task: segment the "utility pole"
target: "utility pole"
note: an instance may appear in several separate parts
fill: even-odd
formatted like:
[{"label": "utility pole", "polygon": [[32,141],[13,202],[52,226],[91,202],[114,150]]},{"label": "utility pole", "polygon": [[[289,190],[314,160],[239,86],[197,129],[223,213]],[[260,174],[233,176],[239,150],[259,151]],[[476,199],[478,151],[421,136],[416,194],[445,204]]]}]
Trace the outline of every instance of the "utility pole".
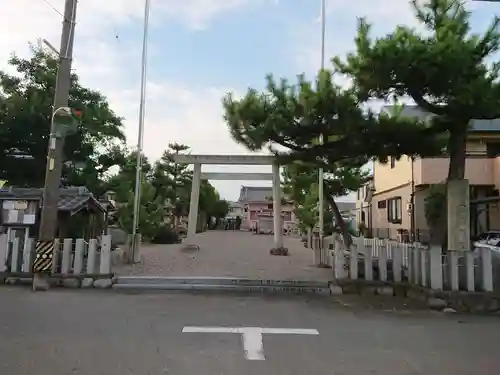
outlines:
[{"label": "utility pole", "polygon": [[77,0],[65,0],[64,17],[62,25],[61,42],[59,54],[59,64],[57,74],[53,110],[47,155],[47,160],[41,214],[41,221],[39,229],[39,235],[36,247],[36,255],[33,270],[35,274],[33,282],[33,289],[47,289],[49,285],[46,275],[51,273],[54,256],[54,241],[56,236],[60,182],[63,163],[63,149],[66,132],[62,132],[57,123],[57,116],[70,116],[68,105],[69,94],[71,83],[71,68],[77,4]]},{"label": "utility pole", "polygon": [[[323,250],[324,242],[324,172],[322,166],[318,172],[318,190],[319,188],[318,195],[319,229],[320,245],[320,249]],[[325,61],[325,47],[326,25],[326,0],[321,0],[321,14],[320,18],[321,26],[321,36],[320,75],[324,69]],[[319,261],[321,265],[327,260],[323,258],[323,253],[324,252],[320,251],[320,257]],[[319,140],[321,145],[324,142],[323,135],[322,133]]]},{"label": "utility pole", "polygon": [[145,114],[146,91],[147,79],[147,55],[150,7],[150,0],[145,0],[144,5],[143,37],[142,46],[141,69],[141,89],[140,96],[139,119],[137,149],[136,176],[134,201],[133,222],[131,245],[129,260],[132,264],[139,261],[139,247],[141,239],[139,231],[140,200],[141,196],[142,168],[142,161]]}]

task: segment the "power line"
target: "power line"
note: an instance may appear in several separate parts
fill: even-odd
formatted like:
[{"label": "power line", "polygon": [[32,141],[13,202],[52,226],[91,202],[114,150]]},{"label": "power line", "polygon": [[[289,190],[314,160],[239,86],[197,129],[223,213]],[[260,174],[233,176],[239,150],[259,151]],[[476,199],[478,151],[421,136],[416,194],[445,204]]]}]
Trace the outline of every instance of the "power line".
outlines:
[{"label": "power line", "polygon": [[41,0],[44,2],[54,11],[63,17],[64,17],[64,14],[59,10],[48,0]]}]

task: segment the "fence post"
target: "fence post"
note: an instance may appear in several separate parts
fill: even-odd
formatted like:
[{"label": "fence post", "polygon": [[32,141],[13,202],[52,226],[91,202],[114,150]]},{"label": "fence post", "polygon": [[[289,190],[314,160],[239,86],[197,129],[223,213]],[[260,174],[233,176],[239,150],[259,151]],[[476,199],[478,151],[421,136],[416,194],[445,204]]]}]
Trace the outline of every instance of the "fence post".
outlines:
[{"label": "fence post", "polygon": [[455,291],[459,290],[459,278],[458,263],[459,255],[458,250],[452,250],[447,252],[448,258],[448,269],[449,273],[451,290]]},{"label": "fence post", "polygon": [[7,267],[7,261],[9,249],[8,237],[7,234],[0,234],[0,272],[6,272],[8,268]]},{"label": "fence post", "polygon": [[99,273],[102,274],[109,274],[111,271],[111,235],[103,235],[101,238],[101,251],[100,262]]},{"label": "fence post", "polygon": [[475,280],[474,259],[474,255],[472,251],[468,251],[466,252],[465,253],[465,266],[466,270],[467,288],[468,291],[475,291]]},{"label": "fence post", "polygon": [[388,240],[388,245],[391,249],[393,262],[393,278],[395,282],[401,282],[402,280],[403,255],[403,251],[399,245],[400,244],[396,244],[394,247],[392,242]]},{"label": "fence post", "polygon": [[85,247],[85,243],[84,239],[78,238],[80,239],[76,239],[75,246],[75,255],[74,262],[73,273],[77,275],[81,274],[83,269],[84,253]]},{"label": "fence post", "polygon": [[364,270],[365,280],[372,281],[373,279],[372,250],[374,242],[379,240],[376,238],[372,240],[372,246],[365,246],[364,249]]},{"label": "fence post", "polygon": [[481,252],[482,278],[482,287],[483,291],[489,292],[493,291],[493,277],[492,258],[491,251],[487,248],[480,248]]},{"label": "fence post", "polygon": [[414,262],[414,283],[417,285],[421,285],[421,272],[422,274],[421,267],[421,255],[422,251],[420,243],[414,243],[414,248],[413,252],[414,252],[413,256]]},{"label": "fence post", "polygon": [[20,247],[20,242],[19,238],[15,237],[13,241],[10,272],[15,273],[16,273],[20,271],[19,266],[20,257],[22,249]]},{"label": "fence post", "polygon": [[382,281],[387,281],[387,277],[388,273],[387,270],[388,250],[388,246],[389,240],[386,239],[383,243],[382,246],[377,245],[378,249],[378,257],[379,275],[379,279]]},{"label": "fence post", "polygon": [[350,279],[355,280],[359,279],[358,278],[358,254],[363,252],[364,244],[364,239],[362,238],[357,238],[355,244],[351,245],[350,254],[349,275]]},{"label": "fence post", "polygon": [[23,256],[22,272],[31,273],[32,267],[32,258],[34,247],[34,242],[33,238],[27,238],[24,243]]},{"label": "fence post", "polygon": [[57,273],[58,268],[59,264],[59,260],[61,255],[60,248],[60,241],[57,237],[55,240],[54,238],[54,248],[52,261],[51,272],[53,274]]},{"label": "fence post", "polygon": [[427,264],[428,254],[428,250],[426,249],[421,248],[420,251],[420,268],[421,286],[426,287],[428,286]]},{"label": "fence post", "polygon": [[[90,239],[88,244],[87,261],[85,274],[89,274],[90,275],[95,274],[96,253],[97,251],[97,240],[95,239]],[[93,286],[93,279],[91,278],[85,278],[82,283],[82,286],[89,287]]]},{"label": "fence post", "polygon": [[67,238],[63,240],[63,247],[61,265],[61,274],[65,275],[69,274],[70,269],[71,265],[71,259],[73,243],[73,239],[71,238]]},{"label": "fence post", "polygon": [[344,254],[343,243],[337,238],[336,237],[334,241],[335,265],[335,278],[339,280],[343,279],[346,277],[345,272],[344,265],[345,267],[345,259]]},{"label": "fence post", "polygon": [[415,274],[414,263],[413,248],[413,244],[401,243],[401,246],[406,250],[407,256],[407,261],[408,279],[409,284],[413,284],[415,279],[414,274]]},{"label": "fence post", "polygon": [[443,290],[443,276],[442,259],[441,246],[433,246],[429,248],[430,264],[430,274],[431,288],[435,290]]}]

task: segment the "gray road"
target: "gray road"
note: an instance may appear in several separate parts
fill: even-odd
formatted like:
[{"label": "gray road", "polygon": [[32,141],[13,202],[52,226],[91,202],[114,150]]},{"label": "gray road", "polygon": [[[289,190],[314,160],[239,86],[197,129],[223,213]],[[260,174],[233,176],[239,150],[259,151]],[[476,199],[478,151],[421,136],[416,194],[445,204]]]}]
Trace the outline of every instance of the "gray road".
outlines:
[{"label": "gray road", "polygon": [[[187,375],[287,375],[298,374],[359,375],[372,374],[397,375],[416,374],[491,375],[500,373],[500,319],[495,317],[465,317],[423,312],[369,310],[355,303],[347,307],[334,299],[311,297],[163,294],[121,294],[108,291],[51,291],[44,293],[33,293],[25,289],[1,287],[0,292],[0,375],[63,375],[74,374],[97,375],[149,375],[164,374]],[[289,328],[318,329],[319,336],[265,334],[263,340],[265,360],[245,360],[240,334],[222,333],[182,333],[183,326],[203,326]]]}]

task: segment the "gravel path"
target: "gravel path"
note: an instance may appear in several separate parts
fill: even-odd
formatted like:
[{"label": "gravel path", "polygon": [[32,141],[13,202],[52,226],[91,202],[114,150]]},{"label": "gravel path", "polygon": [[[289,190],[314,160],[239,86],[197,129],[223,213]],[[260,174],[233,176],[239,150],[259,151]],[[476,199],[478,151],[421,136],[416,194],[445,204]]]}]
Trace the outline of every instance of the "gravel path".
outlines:
[{"label": "gravel path", "polygon": [[268,279],[321,280],[328,280],[332,279],[333,274],[331,269],[320,269],[312,265],[312,251],[305,248],[298,238],[284,237],[284,244],[289,250],[289,256],[271,256],[268,251],[273,245],[273,237],[268,235],[258,235],[248,232],[220,231],[211,231],[197,234],[195,242],[201,247],[199,251],[192,250],[188,251],[182,249],[182,245],[143,245],[141,251],[141,263],[134,265],[125,265],[115,266],[113,270],[117,275],[148,275],[190,277],[195,276],[228,277],[242,277]]}]

